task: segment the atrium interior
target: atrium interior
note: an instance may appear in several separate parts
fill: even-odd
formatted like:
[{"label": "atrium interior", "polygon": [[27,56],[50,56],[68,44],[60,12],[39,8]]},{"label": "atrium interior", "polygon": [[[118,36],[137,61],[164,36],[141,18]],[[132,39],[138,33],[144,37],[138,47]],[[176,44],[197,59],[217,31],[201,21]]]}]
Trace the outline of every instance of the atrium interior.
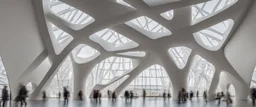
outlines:
[{"label": "atrium interior", "polygon": [[[145,91],[148,98],[152,100],[158,100],[151,97],[161,98],[164,93],[170,93],[171,97],[171,103],[175,103],[173,106],[177,106],[175,101],[179,99],[179,93],[182,88],[189,92],[199,92],[199,97],[203,97],[206,91],[208,101],[213,101],[218,93],[223,92],[229,92],[233,99],[237,101],[237,107],[244,105],[242,101],[250,102],[250,92],[252,88],[256,88],[256,40],[256,20],[256,0],[17,0],[2,0],[0,3],[0,30],[1,34],[0,39],[0,91],[7,85],[9,94],[13,100],[18,96],[20,85],[26,86],[28,93],[28,98],[32,103],[31,107],[34,107],[33,103],[42,100],[42,94],[44,91],[49,99],[57,99],[65,86],[70,93],[70,98],[73,102],[75,107],[79,98],[78,93],[82,91],[85,99],[89,100],[93,95],[95,90],[99,90],[102,93],[103,103],[107,103],[106,101],[109,91],[114,92],[118,99],[122,99],[125,95],[126,90],[133,92],[138,104]],[[189,107],[194,105],[189,103],[183,107]],[[210,103],[211,107],[217,106],[213,103]],[[160,105],[166,106],[164,102]],[[49,102],[55,104],[52,100]]]}]

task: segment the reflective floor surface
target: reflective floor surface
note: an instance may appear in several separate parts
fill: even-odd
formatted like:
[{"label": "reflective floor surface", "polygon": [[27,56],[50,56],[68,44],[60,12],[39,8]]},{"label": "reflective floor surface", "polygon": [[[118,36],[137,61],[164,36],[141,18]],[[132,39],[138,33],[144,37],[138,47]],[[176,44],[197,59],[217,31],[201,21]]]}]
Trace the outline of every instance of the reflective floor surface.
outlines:
[{"label": "reflective floor surface", "polygon": [[[219,106],[217,103],[218,102],[212,101],[205,103],[203,100],[199,99],[195,99],[186,103],[182,104],[178,104],[176,101],[168,100],[169,99],[164,100],[163,98],[147,98],[144,100],[141,98],[133,99],[133,101],[125,102],[125,100],[120,98],[115,102],[110,101],[112,100],[105,99],[103,98],[100,104],[90,100],[91,99],[88,99],[84,101],[76,101],[70,100],[68,105],[64,105],[64,101],[52,100],[44,101],[46,102],[40,101],[28,101],[28,103],[27,107],[253,107],[250,101],[234,101],[234,103],[230,105],[227,106],[227,105],[223,100]],[[9,104],[5,107],[20,107],[13,103],[11,105]]]}]

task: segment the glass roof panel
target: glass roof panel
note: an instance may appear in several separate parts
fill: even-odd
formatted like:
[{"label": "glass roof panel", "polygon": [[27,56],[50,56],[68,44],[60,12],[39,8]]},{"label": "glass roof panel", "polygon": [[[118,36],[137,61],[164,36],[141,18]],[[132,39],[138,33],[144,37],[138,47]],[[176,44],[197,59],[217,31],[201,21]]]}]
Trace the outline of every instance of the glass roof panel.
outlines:
[{"label": "glass roof panel", "polygon": [[173,33],[165,27],[160,24],[157,22],[153,20],[148,17],[144,16],[142,16],[137,18],[136,18],[125,23],[129,26],[134,29],[143,34],[151,39],[158,39],[162,37],[169,36]]},{"label": "glass roof panel", "polygon": [[200,31],[196,33],[194,33],[194,37],[197,39],[201,39],[199,40],[203,43],[200,45],[203,45],[208,48],[220,47],[226,39],[228,36],[232,28],[234,23],[233,20],[229,19],[227,20],[226,20],[222,22],[205,29]]},{"label": "glass roof panel", "polygon": [[139,57],[144,57],[146,54],[146,52],[140,51],[130,51],[132,52],[119,53],[116,54],[121,55],[132,56]]},{"label": "glass roof panel", "polygon": [[192,22],[195,22],[199,20],[200,19],[204,18],[213,14],[217,12],[221,11],[227,7],[228,7],[236,3],[239,0],[211,0],[211,1],[203,3],[202,3],[195,5],[192,6]]},{"label": "glass roof panel", "polygon": [[170,32],[169,30],[157,22],[145,16],[140,16],[142,17],[139,17],[130,21],[131,22],[137,26],[144,29],[145,30],[149,31],[150,32],[161,33],[166,32]]},{"label": "glass roof panel", "polygon": [[55,39],[59,44],[63,44],[71,41],[72,39],[73,41],[73,37],[69,34],[60,29],[53,24],[51,22],[50,26],[51,25],[53,35]]},{"label": "glass roof panel", "polygon": [[100,37],[104,40],[108,42],[109,43],[113,44],[115,47],[119,47],[128,43],[132,42],[132,40],[130,40],[130,39],[126,37],[121,34],[118,33],[113,30],[109,29],[105,29],[103,30],[102,30],[96,33],[95,34]]},{"label": "glass roof panel", "polygon": [[80,25],[84,25],[84,24],[88,25],[94,22],[95,21],[94,18],[83,12],[73,7],[62,2],[58,0],[51,0],[49,4],[49,6],[52,12],[56,14],[58,16],[64,19],[70,23]]},{"label": "glass roof panel", "polygon": [[73,51],[75,54],[76,52],[76,56],[81,58],[85,58],[83,59],[88,58],[96,54],[97,53],[99,52],[93,48],[89,46],[84,44],[80,44],[80,45],[76,47]]},{"label": "glass roof panel", "polygon": [[116,0],[117,3],[130,7],[135,8],[133,7],[129,4],[125,2],[122,0]]},{"label": "glass roof panel", "polygon": [[215,74],[215,69],[213,65],[209,62],[201,57],[197,55],[196,55],[195,59],[189,73],[187,81],[188,86],[188,90],[197,91],[202,92],[209,89],[211,82],[213,78],[214,72]]},{"label": "glass roof panel", "polygon": [[173,10],[169,10],[169,11],[162,13],[160,15],[167,20],[172,20],[174,16],[174,11]]},{"label": "glass roof panel", "polygon": [[170,55],[179,69],[180,69],[184,68],[187,62],[189,57],[192,50],[189,48],[182,46],[183,47],[178,47],[170,48],[168,51]]}]

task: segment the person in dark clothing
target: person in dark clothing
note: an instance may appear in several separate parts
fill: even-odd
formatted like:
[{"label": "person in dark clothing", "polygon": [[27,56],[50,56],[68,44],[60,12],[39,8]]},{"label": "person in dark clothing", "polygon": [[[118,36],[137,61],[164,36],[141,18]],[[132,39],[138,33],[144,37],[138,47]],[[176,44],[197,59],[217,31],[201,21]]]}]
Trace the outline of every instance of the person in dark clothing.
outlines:
[{"label": "person in dark clothing", "polygon": [[256,93],[256,89],[254,88],[251,89],[251,94],[252,104],[255,105]]},{"label": "person in dark clothing", "polygon": [[221,91],[221,97],[224,97],[225,96],[223,91],[222,93]]},{"label": "person in dark clothing", "polygon": [[197,91],[196,93],[197,99],[199,96],[199,91]]},{"label": "person in dark clothing", "polygon": [[69,101],[68,101],[70,96],[70,92],[68,91],[67,87],[64,87],[63,93],[64,101],[64,105],[68,105]]},{"label": "person in dark clothing", "polygon": [[125,102],[127,102],[129,97],[130,96],[128,91],[126,90],[124,94],[125,100]]},{"label": "person in dark clothing", "polygon": [[163,92],[163,97],[165,101],[166,95],[166,94],[167,93]]},{"label": "person in dark clothing", "polygon": [[58,96],[59,102],[61,99],[61,91],[60,93],[59,91]]},{"label": "person in dark clothing", "polygon": [[144,88],[143,93],[143,98],[144,100],[146,96],[146,92]]},{"label": "person in dark clothing", "polygon": [[8,93],[7,86],[3,86],[5,87],[2,89],[2,107],[5,107],[6,102],[7,102],[9,97]]},{"label": "person in dark clothing", "polygon": [[113,102],[116,101],[116,95],[114,91],[112,94],[112,100]]},{"label": "person in dark clothing", "polygon": [[93,98],[96,103],[98,102],[98,92],[99,91],[95,90],[93,92]]},{"label": "person in dark clothing", "polygon": [[221,93],[217,93],[216,101],[217,100],[218,100],[218,104],[220,104],[221,98]]},{"label": "person in dark clothing", "polygon": [[171,95],[169,91],[167,95],[168,99],[171,98]]},{"label": "person in dark clothing", "polygon": [[194,96],[194,95],[193,91],[190,91],[190,100],[192,100]]},{"label": "person in dark clothing", "polygon": [[109,90],[107,92],[109,100],[111,97],[111,91]]},{"label": "person in dark clothing", "polygon": [[28,97],[27,93],[28,95],[28,92],[25,86],[22,86],[19,92],[18,97],[19,95],[19,100],[21,103],[21,107],[22,107],[24,102],[25,106],[27,105],[26,98]]},{"label": "person in dark clothing", "polygon": [[45,91],[43,91],[42,96],[43,101],[46,101],[47,96]]},{"label": "person in dark clothing", "polygon": [[186,92],[184,88],[183,88],[179,91],[178,96],[178,104],[182,104],[181,103],[186,101]]},{"label": "person in dark clothing", "polygon": [[206,103],[207,101],[207,91],[204,91],[203,96]]},{"label": "person in dark clothing", "polygon": [[81,90],[78,92],[78,96],[80,100],[83,100],[83,92]]},{"label": "person in dark clothing", "polygon": [[189,97],[189,92],[186,92],[186,101]]}]

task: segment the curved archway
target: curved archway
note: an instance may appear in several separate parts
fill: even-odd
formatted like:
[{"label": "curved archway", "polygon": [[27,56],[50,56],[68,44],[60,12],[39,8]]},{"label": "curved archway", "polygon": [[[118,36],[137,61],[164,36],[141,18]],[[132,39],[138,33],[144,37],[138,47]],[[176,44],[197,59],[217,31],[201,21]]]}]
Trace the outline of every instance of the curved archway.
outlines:
[{"label": "curved archway", "polygon": [[219,84],[216,90],[216,94],[217,93],[223,92]]},{"label": "curved archway", "polygon": [[30,95],[32,93],[34,89],[33,84],[34,83],[30,82],[26,85],[26,87]]},{"label": "curved archway", "polygon": [[235,97],[236,91],[235,93],[235,88],[232,84],[228,84],[227,87],[227,91],[230,93],[231,97]]}]

